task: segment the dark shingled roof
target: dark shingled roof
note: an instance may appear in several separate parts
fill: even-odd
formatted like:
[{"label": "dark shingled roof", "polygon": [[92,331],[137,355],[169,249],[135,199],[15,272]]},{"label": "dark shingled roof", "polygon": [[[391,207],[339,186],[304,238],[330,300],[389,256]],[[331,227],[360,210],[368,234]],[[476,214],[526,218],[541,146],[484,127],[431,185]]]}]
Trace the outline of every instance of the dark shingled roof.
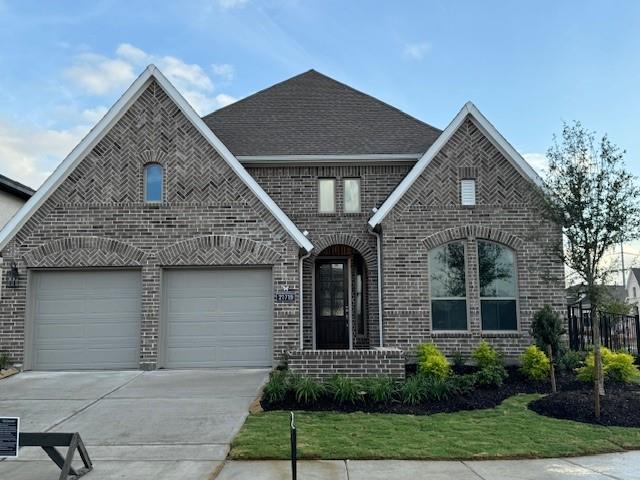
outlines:
[{"label": "dark shingled roof", "polygon": [[631,268],[631,270],[633,274],[638,282],[639,284],[640,282],[640,268]]},{"label": "dark shingled roof", "polygon": [[356,154],[423,154],[440,134],[440,130],[410,116],[396,108],[313,70],[309,70],[205,116],[203,120],[230,150],[235,156],[260,155],[333,155]]},{"label": "dark shingled roof", "polygon": [[0,174],[0,190],[6,191],[23,199],[27,200],[36,192],[33,189],[20,183],[5,176]]}]

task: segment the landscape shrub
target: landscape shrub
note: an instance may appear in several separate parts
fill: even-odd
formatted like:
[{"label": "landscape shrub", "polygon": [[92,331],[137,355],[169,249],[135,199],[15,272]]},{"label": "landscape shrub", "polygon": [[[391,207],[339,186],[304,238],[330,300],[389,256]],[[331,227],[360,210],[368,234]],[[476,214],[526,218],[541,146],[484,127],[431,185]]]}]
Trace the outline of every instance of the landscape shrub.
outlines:
[{"label": "landscape shrub", "polygon": [[423,386],[426,399],[434,401],[445,401],[459,393],[457,384],[451,379],[455,377],[441,378],[430,376],[425,376],[423,379]]},{"label": "landscape shrub", "polygon": [[541,309],[535,312],[531,326],[531,334],[535,340],[537,345],[545,353],[550,345],[553,357],[557,357],[561,348],[561,341],[562,335],[566,332],[563,326],[563,320],[557,312],[553,310],[550,305],[544,305]]},{"label": "landscape shrub", "polygon": [[278,370],[271,372],[269,380],[263,390],[263,396],[266,401],[270,403],[275,403],[283,401],[289,389],[289,377],[287,371]]},{"label": "landscape shrub", "polygon": [[10,364],[8,355],[4,353],[0,353],[0,370],[8,368]]},{"label": "landscape shrub", "polygon": [[476,386],[478,379],[476,374],[463,374],[461,375],[455,375],[450,377],[450,381],[455,391],[460,394],[465,394],[473,391]]},{"label": "landscape shrub", "polygon": [[452,359],[453,365],[457,368],[461,368],[465,366],[466,360],[462,353],[458,351],[457,351],[452,354]]},{"label": "landscape shrub", "polygon": [[508,376],[508,374],[504,366],[500,363],[498,364],[490,365],[483,368],[474,374],[476,378],[476,384],[478,385],[496,387],[501,387]]},{"label": "landscape shrub", "polygon": [[352,404],[361,398],[362,388],[357,382],[350,378],[339,375],[332,377],[327,384],[327,388],[332,395],[335,401],[340,404],[350,403]]},{"label": "landscape shrub", "polygon": [[523,374],[533,380],[539,381],[548,377],[551,368],[550,361],[543,351],[535,345],[530,345],[521,356],[522,365],[520,369]]},{"label": "landscape shrub", "polygon": [[400,388],[401,398],[402,402],[409,405],[416,405],[422,403],[427,397],[425,381],[422,375],[418,374],[407,378]]},{"label": "landscape shrub", "polygon": [[309,405],[315,403],[325,391],[325,386],[321,383],[310,377],[302,376],[296,376],[291,379],[291,388],[295,394],[296,402]]},{"label": "landscape shrub", "polygon": [[561,355],[557,360],[557,363],[561,370],[568,373],[575,373],[576,369],[577,369],[583,365],[586,357],[586,352],[580,351],[576,351],[568,350]]},{"label": "landscape shrub", "polygon": [[[640,371],[634,364],[634,360],[632,355],[624,352],[614,352],[605,347],[601,347],[602,364],[604,379],[625,382],[630,382],[640,378]],[[594,352],[590,351],[587,355],[583,366],[577,369],[577,378],[582,381],[594,381]]]},{"label": "landscape shrub", "polygon": [[363,384],[363,387],[369,398],[378,403],[388,403],[392,400],[397,388],[396,383],[391,377],[379,377],[366,380]]},{"label": "landscape shrub", "polygon": [[472,355],[477,364],[480,369],[484,369],[488,367],[493,367],[497,366],[502,365],[502,359],[500,354],[490,345],[486,341],[482,340],[478,346],[474,351]]},{"label": "landscape shrub", "polygon": [[418,372],[430,376],[443,379],[449,376],[451,368],[444,354],[432,343],[424,343],[418,345],[417,348]]}]

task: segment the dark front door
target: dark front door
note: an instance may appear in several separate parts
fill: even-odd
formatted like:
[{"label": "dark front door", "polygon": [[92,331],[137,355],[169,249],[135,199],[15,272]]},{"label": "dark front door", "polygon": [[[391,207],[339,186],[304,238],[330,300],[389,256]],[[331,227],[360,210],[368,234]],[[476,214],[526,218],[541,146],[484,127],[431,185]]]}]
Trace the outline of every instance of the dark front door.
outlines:
[{"label": "dark front door", "polygon": [[349,349],[349,326],[347,264],[347,260],[319,260],[316,264],[316,349]]}]

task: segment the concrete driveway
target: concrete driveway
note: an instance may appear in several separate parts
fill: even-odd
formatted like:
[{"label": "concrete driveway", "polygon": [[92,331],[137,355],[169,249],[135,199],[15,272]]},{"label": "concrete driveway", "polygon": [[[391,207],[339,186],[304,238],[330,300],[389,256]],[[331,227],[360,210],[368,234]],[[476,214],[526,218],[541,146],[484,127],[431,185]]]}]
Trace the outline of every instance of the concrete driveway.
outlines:
[{"label": "concrete driveway", "polygon": [[[94,465],[94,471],[83,478],[106,480],[119,478],[206,479],[225,459],[231,441],[243,423],[249,407],[269,373],[265,370],[238,369],[234,370],[198,370],[95,372],[26,372],[0,381],[0,416],[21,416],[21,431],[80,432]],[[39,448],[23,448],[19,459],[0,461],[0,477],[16,480],[46,480],[58,478],[59,470]]]}]

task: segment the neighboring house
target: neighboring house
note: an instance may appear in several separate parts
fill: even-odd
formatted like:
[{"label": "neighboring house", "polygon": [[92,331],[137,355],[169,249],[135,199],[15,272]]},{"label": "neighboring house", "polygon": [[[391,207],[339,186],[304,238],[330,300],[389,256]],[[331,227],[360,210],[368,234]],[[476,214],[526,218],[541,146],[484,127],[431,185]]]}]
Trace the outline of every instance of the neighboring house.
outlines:
[{"label": "neighboring house", "polygon": [[[570,306],[580,307],[585,311],[589,311],[591,308],[591,301],[586,291],[586,285],[574,285],[567,288],[566,293],[567,305]],[[604,289],[604,300],[609,301],[613,300],[617,303],[625,303],[627,295],[627,291],[624,286],[616,285],[607,285],[603,287]]]},{"label": "neighboring house", "polygon": [[443,132],[380,101],[311,70],[200,118],[158,69],[150,65],[0,234],[0,247],[4,260],[18,265],[17,289],[3,288],[0,303],[0,348],[30,369],[115,368],[156,368],[270,366],[286,359],[292,369],[320,375],[334,370],[355,374],[379,373],[400,374],[418,342],[435,342],[449,354],[459,351],[466,355],[484,338],[513,359],[532,341],[528,330],[533,313],[547,303],[564,313],[563,268],[547,247],[561,240],[560,228],[543,222],[532,205],[533,186],[541,182],[535,172],[472,104],[467,102]]},{"label": "neighboring house", "polygon": [[35,192],[34,190],[7,177],[3,175],[0,175],[0,227],[3,227],[22,206]]},{"label": "neighboring house", "polygon": [[626,302],[634,306],[637,314],[640,304],[640,268],[631,268],[627,279],[626,286]]}]

